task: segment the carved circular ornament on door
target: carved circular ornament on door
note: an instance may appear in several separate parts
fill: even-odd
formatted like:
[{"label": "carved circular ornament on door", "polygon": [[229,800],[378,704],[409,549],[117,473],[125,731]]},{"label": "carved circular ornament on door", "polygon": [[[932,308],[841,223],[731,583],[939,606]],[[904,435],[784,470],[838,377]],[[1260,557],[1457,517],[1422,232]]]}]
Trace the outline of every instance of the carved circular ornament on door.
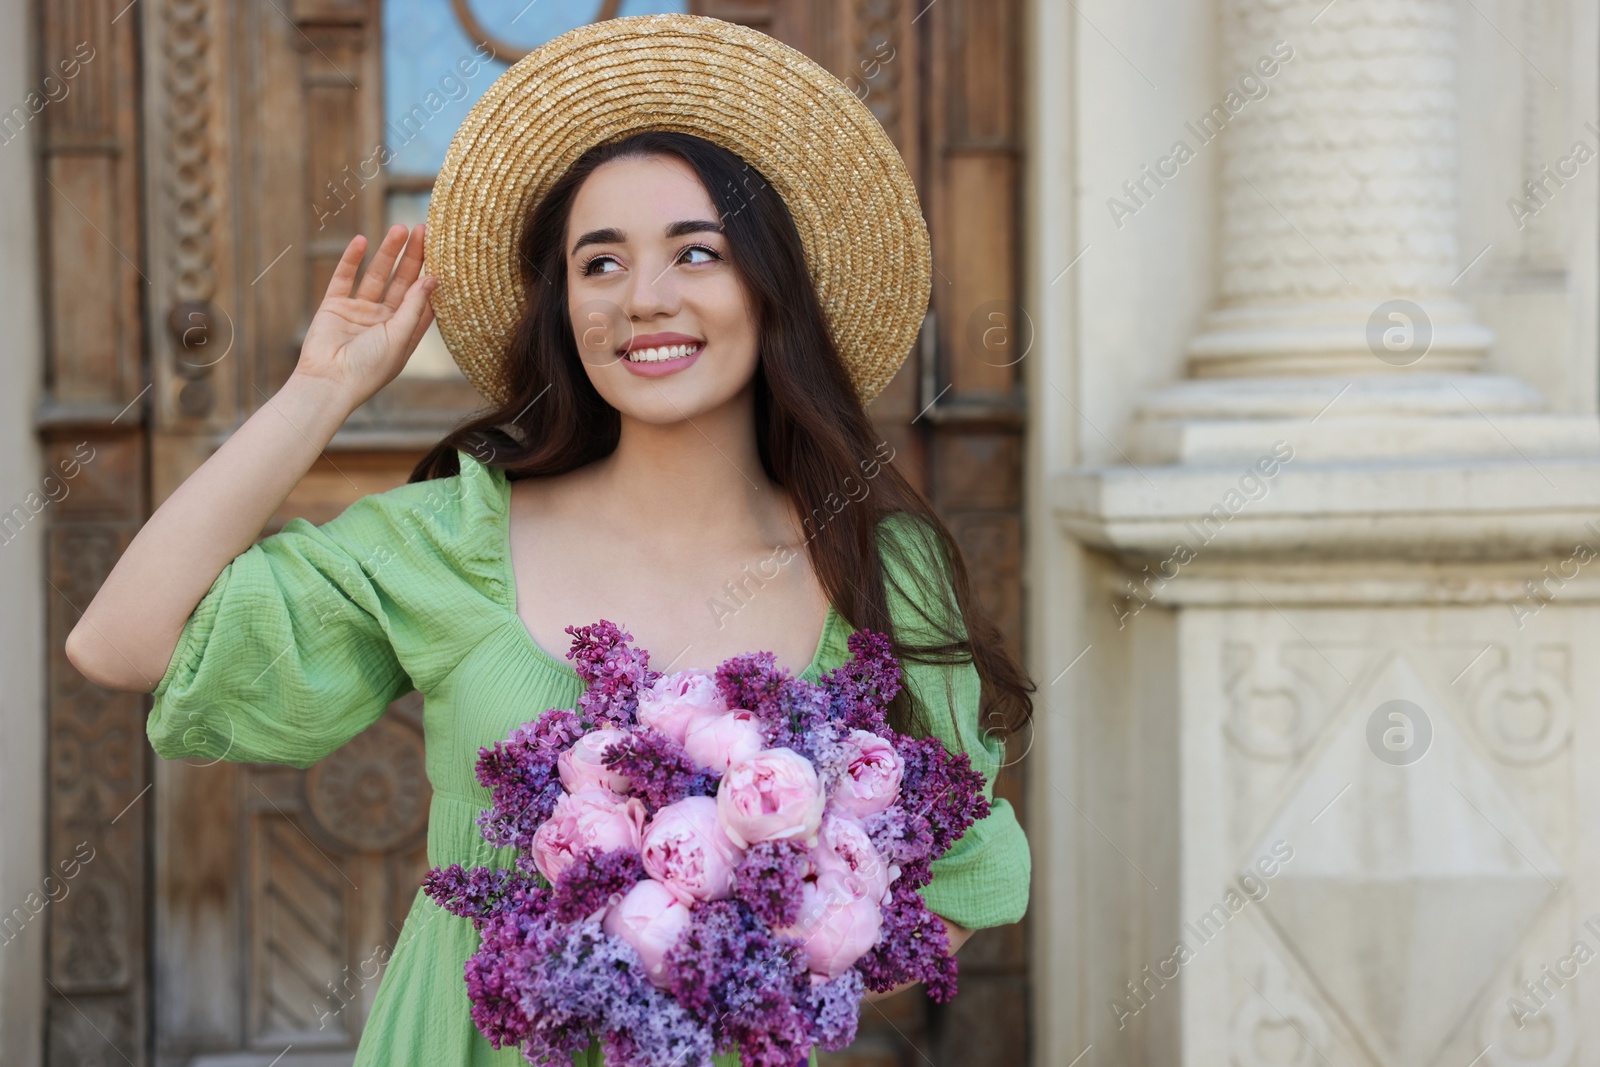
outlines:
[{"label": "carved circular ornament on door", "polygon": [[427,782],[422,742],[410,728],[384,718],[311,768],[305,776],[307,807],[325,833],[355,851],[384,852],[401,846],[426,829],[431,792]]},{"label": "carved circular ornament on door", "polygon": [[[512,64],[524,57],[531,49],[518,47],[488,32],[472,10],[468,0],[452,0],[452,8],[459,23],[470,39],[488,44],[495,58]],[[617,16],[621,6],[621,0],[599,0],[598,8],[592,22],[606,21]]]}]

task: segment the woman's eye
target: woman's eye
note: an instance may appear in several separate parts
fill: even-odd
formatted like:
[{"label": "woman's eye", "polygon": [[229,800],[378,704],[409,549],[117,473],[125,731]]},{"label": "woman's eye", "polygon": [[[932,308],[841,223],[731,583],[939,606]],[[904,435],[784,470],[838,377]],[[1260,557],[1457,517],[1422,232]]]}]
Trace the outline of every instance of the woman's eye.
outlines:
[{"label": "woman's eye", "polygon": [[[722,258],[715,250],[703,245],[697,245],[686,248],[679,258],[683,262],[693,264],[717,261]],[[693,259],[693,256],[701,256],[706,258]]]},{"label": "woman's eye", "polygon": [[622,268],[613,257],[603,255],[595,257],[584,264],[581,271],[582,275],[589,276],[605,273],[610,273]]}]

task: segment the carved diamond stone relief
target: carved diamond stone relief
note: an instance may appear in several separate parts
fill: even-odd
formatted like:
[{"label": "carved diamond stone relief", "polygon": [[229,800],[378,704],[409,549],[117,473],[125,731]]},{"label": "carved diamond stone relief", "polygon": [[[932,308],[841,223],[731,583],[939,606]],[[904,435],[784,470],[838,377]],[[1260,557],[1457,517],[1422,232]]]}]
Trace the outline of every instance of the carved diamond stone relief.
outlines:
[{"label": "carved diamond stone relief", "polygon": [[[1479,756],[1444,704],[1403,656],[1394,655],[1353,692],[1330,736],[1259,841],[1258,850],[1281,838],[1294,842],[1296,854],[1262,904],[1263,913],[1374,1061],[1390,1067],[1429,1064],[1566,877],[1559,862],[1505,793],[1488,763]],[[1379,759],[1368,740],[1372,711],[1396,700],[1410,702],[1414,727],[1428,727],[1428,749],[1407,763]]]}]

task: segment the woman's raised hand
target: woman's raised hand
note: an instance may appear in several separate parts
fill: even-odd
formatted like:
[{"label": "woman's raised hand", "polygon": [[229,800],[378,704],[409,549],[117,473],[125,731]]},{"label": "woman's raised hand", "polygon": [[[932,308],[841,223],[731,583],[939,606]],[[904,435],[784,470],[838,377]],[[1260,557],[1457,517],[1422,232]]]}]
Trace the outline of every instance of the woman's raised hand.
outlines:
[{"label": "woman's raised hand", "polygon": [[367,241],[360,233],[352,239],[337,264],[324,297],[307,330],[294,374],[329,381],[353,410],[397,376],[434,318],[429,296],[438,283],[434,276],[421,277],[425,228],[419,224],[411,230],[397,223],[387,233],[355,292],[351,293]]},{"label": "woman's raised hand", "polygon": [[309,327],[295,373],[158,507],[127,547],[65,641],[68,660],[91,681],[107,689],[152,692],[170,665],[186,621],[225,567],[252,544],[354,410],[399,373],[433,319],[429,297],[437,280],[421,276],[424,229],[397,225],[390,229],[355,293],[351,293],[367,239],[359,235],[351,240],[335,269],[325,297]]}]

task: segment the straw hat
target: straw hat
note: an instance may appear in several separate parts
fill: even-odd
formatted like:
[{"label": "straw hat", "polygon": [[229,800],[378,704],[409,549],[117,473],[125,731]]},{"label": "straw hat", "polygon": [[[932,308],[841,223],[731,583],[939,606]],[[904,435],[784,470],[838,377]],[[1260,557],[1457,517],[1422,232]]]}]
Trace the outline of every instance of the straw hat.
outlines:
[{"label": "straw hat", "polygon": [[864,403],[878,394],[905,360],[927,307],[931,283],[930,242],[913,182],[899,154],[869,109],[835,77],[811,59],[765,34],[709,17],[659,15],[610,19],[570,31],[535,49],[504,72],[474,105],[453,139],[430,197],[424,267],[440,281],[431,297],[442,338],[468,380],[494,403],[507,399],[506,347],[525,302],[514,264],[516,234],[530,209],[587,149],[642,130],[665,130],[694,134],[734,152],[767,178],[789,209],[836,346]]}]

